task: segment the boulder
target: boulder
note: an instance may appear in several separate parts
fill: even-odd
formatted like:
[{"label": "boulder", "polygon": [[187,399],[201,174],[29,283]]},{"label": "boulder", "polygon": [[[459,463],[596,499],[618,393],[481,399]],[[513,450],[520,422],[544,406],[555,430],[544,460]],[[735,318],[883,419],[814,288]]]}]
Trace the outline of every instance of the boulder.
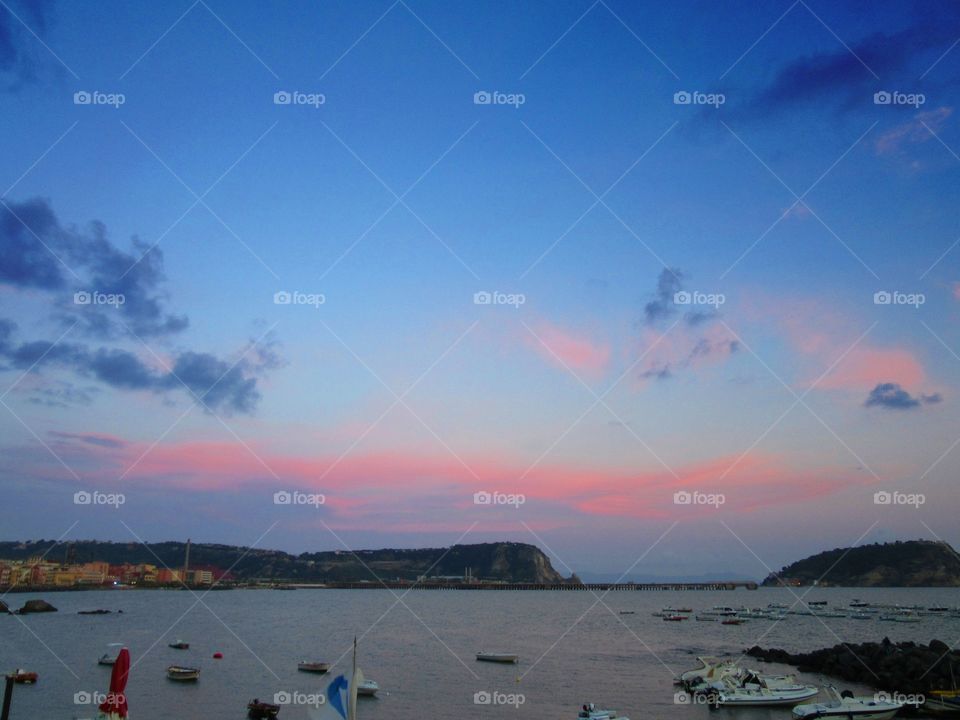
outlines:
[{"label": "boulder", "polygon": [[1,600],[0,601],[0,614],[12,614],[12,612],[6,604]]},{"label": "boulder", "polygon": [[17,613],[21,615],[48,612],[56,612],[58,608],[43,600],[35,599],[26,601]]}]

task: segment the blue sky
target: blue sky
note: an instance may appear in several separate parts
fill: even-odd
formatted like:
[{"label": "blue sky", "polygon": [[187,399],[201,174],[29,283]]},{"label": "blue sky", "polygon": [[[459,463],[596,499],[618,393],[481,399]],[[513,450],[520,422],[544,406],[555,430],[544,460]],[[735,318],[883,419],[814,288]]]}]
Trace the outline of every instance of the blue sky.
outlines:
[{"label": "blue sky", "polygon": [[[757,576],[808,551],[885,538],[955,537],[958,334],[957,101],[960,19],[951,3],[797,3],[657,6],[622,2],[256,4],[203,2],[168,5],[12,2],[0,16],[0,73],[5,169],[0,222],[0,359],[4,458],[0,480],[18,512],[6,522],[8,537],[183,538],[292,548],[438,545],[500,538],[536,542],[576,569],[622,572],[655,543],[637,572],[668,574],[716,568]],[[271,494],[285,488],[325,494],[323,508],[276,507]],[[71,498],[78,488],[124,493],[122,508],[77,507]],[[472,493],[484,489],[524,495],[520,508],[475,506]],[[77,291],[124,295],[122,306],[75,304]],[[521,295],[523,304],[474,304],[479,290]],[[323,295],[320,305],[275,304],[275,292]],[[677,504],[673,494],[686,491],[725,498],[720,505]],[[277,92],[323,95],[322,104],[275,104]],[[521,97],[523,102],[476,104],[478,91]],[[713,305],[679,305],[677,293],[724,300]],[[875,503],[875,492],[901,493],[888,505]],[[77,93],[99,93],[92,104],[76,104]]]}]

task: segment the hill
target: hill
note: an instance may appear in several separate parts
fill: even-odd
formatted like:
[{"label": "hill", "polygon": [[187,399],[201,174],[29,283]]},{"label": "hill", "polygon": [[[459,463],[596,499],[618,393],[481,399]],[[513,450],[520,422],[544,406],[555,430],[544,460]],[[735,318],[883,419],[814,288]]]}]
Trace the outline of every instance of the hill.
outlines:
[{"label": "hill", "polygon": [[769,576],[762,585],[773,586],[782,584],[860,587],[960,587],[960,558],[951,546],[945,543],[921,540],[867,545],[846,549],[836,549],[820,553],[796,562]]},{"label": "hill", "polygon": [[[468,567],[475,579],[502,582],[559,583],[564,581],[543,552],[534,545],[509,542],[457,545],[448,548],[327,551],[294,555],[282,551],[217,544],[190,543],[190,567],[212,566],[229,571],[234,579],[307,582],[353,582],[385,580],[415,580],[422,575],[462,577]],[[21,560],[39,556],[55,562],[82,563],[92,561],[104,561],[114,565],[147,563],[161,567],[180,568],[183,564],[187,544],[179,542],[164,542],[147,544],[92,541],[76,541],[58,544],[53,540],[0,542],[0,559]]]}]

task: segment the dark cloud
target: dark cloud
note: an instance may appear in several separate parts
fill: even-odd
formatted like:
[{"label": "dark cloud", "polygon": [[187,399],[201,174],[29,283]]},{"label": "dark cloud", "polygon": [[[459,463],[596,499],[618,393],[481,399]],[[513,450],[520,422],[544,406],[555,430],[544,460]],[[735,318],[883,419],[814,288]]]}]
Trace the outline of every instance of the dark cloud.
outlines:
[{"label": "dark cloud", "polygon": [[645,320],[648,325],[654,324],[660,320],[670,316],[675,312],[674,295],[682,289],[683,275],[679,269],[665,267],[659,275],[654,299],[644,306]]},{"label": "dark cloud", "polygon": [[49,0],[11,0],[0,7],[0,83],[5,90],[15,90],[26,83],[36,79],[41,63],[40,52],[44,52],[32,32],[41,38],[45,36],[49,23],[49,12],[53,3]]},{"label": "dark cloud", "polygon": [[[0,208],[0,283],[19,288],[31,288],[49,291],[54,297],[58,317],[68,325],[78,324],[78,328],[89,336],[104,339],[122,336],[130,332],[145,338],[173,334],[188,327],[188,317],[168,313],[164,306],[167,299],[163,286],[165,279],[162,250],[150,248],[136,238],[132,239],[132,252],[121,250],[111,243],[104,223],[94,221],[85,232],[61,225],[47,200],[34,199],[19,203],[4,203]],[[98,303],[95,298],[107,296],[122,298],[120,303]]]},{"label": "dark cloud", "polygon": [[247,368],[241,364],[231,365],[208,354],[188,352],[178,357],[172,372],[164,381],[169,385],[185,385],[196,398],[204,405],[212,408],[225,406],[236,412],[251,413],[261,396],[256,388],[257,379],[246,375]]},{"label": "dark cloud", "polygon": [[921,395],[915,397],[905,390],[898,383],[880,383],[872,390],[864,403],[864,407],[878,407],[898,410],[913,409],[925,404],[933,404],[941,402],[943,397],[939,394]]},{"label": "dark cloud", "polygon": [[71,382],[60,380],[46,380],[44,386],[26,390],[29,394],[27,399],[31,404],[49,407],[65,408],[76,406],[86,406],[92,404],[95,394],[101,392],[99,388],[92,386],[78,386]]},{"label": "dark cloud", "polygon": [[75,440],[86,444],[113,449],[117,449],[127,446],[127,442],[119,438],[90,433],[74,433],[68,432],[50,431],[49,435],[60,440]]}]

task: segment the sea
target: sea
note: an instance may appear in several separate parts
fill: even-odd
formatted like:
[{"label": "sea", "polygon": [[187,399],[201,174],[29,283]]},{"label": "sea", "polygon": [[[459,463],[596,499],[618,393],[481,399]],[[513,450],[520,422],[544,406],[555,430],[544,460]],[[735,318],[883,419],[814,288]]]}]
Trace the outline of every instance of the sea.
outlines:
[{"label": "sea", "polygon": [[[737,627],[697,621],[665,622],[652,614],[667,606],[701,611],[716,606],[763,607],[771,603],[794,604],[796,595],[780,587],[749,591],[542,591],[234,590],[203,593],[169,590],[117,590],[50,593],[45,596],[60,612],[0,618],[0,670],[26,669],[40,673],[37,685],[16,685],[12,701],[11,720],[95,719],[98,696],[108,690],[111,668],[96,664],[103,653],[116,653],[120,643],[130,649],[132,666],[126,694],[132,719],[231,720],[246,717],[246,703],[254,698],[283,701],[280,720],[317,718],[316,706],[330,677],[297,672],[298,660],[335,662],[334,673],[351,668],[353,639],[357,638],[357,665],[382,688],[376,698],[360,698],[357,715],[365,720],[572,719],[588,701],[629,718],[727,718],[739,715],[755,720],[790,717],[789,709],[710,709],[676,698],[673,677],[696,665],[696,655],[737,657],[753,644],[802,652],[849,641],[909,640],[924,643],[936,638],[953,645],[960,636],[960,619],[929,617],[913,624],[796,615],[779,622],[755,619]],[[846,607],[855,598],[878,604],[958,607],[958,589],[804,589],[806,600],[826,600],[829,607]],[[171,663],[201,668],[199,681],[188,685],[167,680],[165,670]],[[516,653],[517,665],[477,662],[477,651]],[[4,599],[13,607],[34,596],[14,593]],[[78,615],[78,611],[102,608],[115,611],[105,615]],[[812,684],[838,683],[828,678],[803,675]],[[167,647],[180,639],[191,644],[187,651]],[[840,684],[860,694],[872,690]]]}]

